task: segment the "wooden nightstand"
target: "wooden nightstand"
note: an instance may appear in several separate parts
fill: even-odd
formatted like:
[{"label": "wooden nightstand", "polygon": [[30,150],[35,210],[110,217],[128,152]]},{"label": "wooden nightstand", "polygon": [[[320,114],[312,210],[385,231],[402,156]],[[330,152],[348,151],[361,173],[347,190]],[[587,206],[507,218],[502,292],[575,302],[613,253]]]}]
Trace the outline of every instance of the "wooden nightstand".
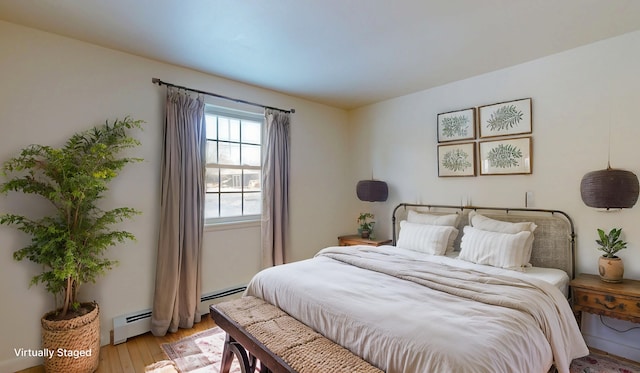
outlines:
[{"label": "wooden nightstand", "polygon": [[573,301],[573,308],[579,323],[581,319],[581,312],[586,312],[610,317],[638,323],[640,322],[640,281],[626,279],[621,283],[609,283],[601,281],[598,275],[581,274],[569,283],[572,289]]},{"label": "wooden nightstand", "polygon": [[393,240],[387,239],[373,239],[363,238],[359,235],[344,235],[344,236],[338,236],[339,246],[364,245],[375,246],[390,245]]}]

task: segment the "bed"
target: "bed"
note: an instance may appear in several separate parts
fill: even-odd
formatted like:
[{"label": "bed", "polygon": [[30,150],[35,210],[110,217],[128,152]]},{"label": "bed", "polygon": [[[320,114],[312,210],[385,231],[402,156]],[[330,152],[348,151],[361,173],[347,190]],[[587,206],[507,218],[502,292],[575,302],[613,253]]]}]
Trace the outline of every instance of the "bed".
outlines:
[{"label": "bed", "polygon": [[393,245],[374,247],[369,246],[329,247],[320,250],[314,258],[266,269],[257,274],[248,285],[246,293],[263,299],[388,373],[413,372],[547,372],[553,369],[568,373],[571,360],[589,353],[567,300],[569,280],[574,276],[575,233],[569,215],[559,211],[548,210],[401,204],[393,210]]}]

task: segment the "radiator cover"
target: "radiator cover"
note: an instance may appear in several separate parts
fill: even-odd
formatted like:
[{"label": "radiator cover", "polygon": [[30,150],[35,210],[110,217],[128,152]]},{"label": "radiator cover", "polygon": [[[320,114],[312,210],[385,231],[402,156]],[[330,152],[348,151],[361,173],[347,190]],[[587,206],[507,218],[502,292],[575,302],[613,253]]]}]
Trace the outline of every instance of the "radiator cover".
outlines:
[{"label": "radiator cover", "polygon": [[[151,331],[151,322],[152,310],[150,309],[140,311],[120,316],[113,318],[113,345],[126,342],[128,338],[143,334]],[[243,292],[246,288],[246,284],[242,286],[234,287],[220,290],[201,295],[201,304]]]}]

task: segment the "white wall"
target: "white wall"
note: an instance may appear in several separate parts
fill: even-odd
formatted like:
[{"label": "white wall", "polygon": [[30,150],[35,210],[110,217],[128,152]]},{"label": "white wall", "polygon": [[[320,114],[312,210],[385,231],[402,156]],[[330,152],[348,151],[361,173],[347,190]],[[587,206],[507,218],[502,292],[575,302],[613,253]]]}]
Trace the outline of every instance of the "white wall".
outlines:
[{"label": "white wall", "polygon": [[[597,273],[596,228],[622,227],[625,240],[629,241],[629,248],[619,253],[625,262],[625,277],[640,279],[640,207],[613,213],[599,212],[582,204],[579,191],[580,180],[586,172],[607,167],[608,135],[611,126],[611,161],[613,167],[626,169],[640,175],[640,125],[637,114],[640,101],[640,32],[635,32],[509,68],[361,108],[350,113],[350,139],[355,150],[352,183],[372,170],[376,177],[389,183],[390,197],[386,203],[370,206],[381,221],[390,222],[392,208],[400,202],[414,202],[458,205],[469,198],[475,206],[524,207],[525,191],[533,191],[535,204],[531,207],[564,210],[574,219],[577,236],[577,272]],[[514,176],[481,176],[470,178],[437,178],[437,158],[436,117],[438,113],[526,97],[533,98],[533,174]],[[623,333],[612,332],[593,318],[587,318],[584,333],[590,345],[640,361],[640,330]],[[385,234],[390,235],[390,224],[378,224],[379,233],[386,228]],[[617,319],[611,321],[621,329]],[[370,207],[362,204],[359,209]]]},{"label": "white wall", "polygon": [[[335,243],[337,237],[353,220],[340,213],[342,206],[353,202],[351,186],[343,181],[349,177],[347,161],[349,150],[346,133],[347,115],[344,111],[231,81],[0,21],[0,161],[4,162],[30,143],[58,146],[73,133],[126,115],[146,121],[144,132],[137,134],[143,145],[135,150],[135,155],[144,158],[144,162],[128,166],[112,184],[107,202],[138,208],[144,213],[126,224],[126,228],[137,236],[137,242],[111,248],[107,256],[120,261],[120,265],[99,280],[96,285],[86,285],[81,292],[85,299],[97,301],[101,307],[102,343],[108,343],[113,317],[152,307],[155,275],[155,256],[159,206],[159,173],[165,88],[150,83],[153,76],[165,81],[278,107],[297,109],[292,121],[291,212],[293,232],[289,238],[288,260],[298,260],[310,257],[320,248]],[[38,359],[16,358],[13,348],[40,349],[40,317],[53,307],[53,299],[39,286],[28,289],[29,280],[40,269],[29,262],[13,262],[12,252],[26,245],[30,239],[10,227],[0,226],[0,295],[3,305],[0,310],[0,371],[14,371],[39,364]],[[260,268],[260,228],[255,226],[241,229],[211,230],[206,231],[203,259],[203,293],[246,283]],[[0,212],[44,211],[41,202],[16,194],[0,197]]]}]

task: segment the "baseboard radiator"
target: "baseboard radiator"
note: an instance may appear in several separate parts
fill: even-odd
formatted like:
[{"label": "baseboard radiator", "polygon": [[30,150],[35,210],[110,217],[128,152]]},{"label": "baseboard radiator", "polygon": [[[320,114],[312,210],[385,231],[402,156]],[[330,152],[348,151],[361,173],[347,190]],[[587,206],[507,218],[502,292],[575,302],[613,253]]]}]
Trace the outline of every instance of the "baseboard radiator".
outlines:
[{"label": "baseboard radiator", "polygon": [[[129,314],[119,316],[113,319],[113,344],[124,343],[129,338],[151,331],[151,320],[152,310],[150,309],[145,310]],[[201,303],[210,302],[222,298],[243,292],[246,288],[246,286],[239,286],[220,290],[202,295],[201,298]]]}]

